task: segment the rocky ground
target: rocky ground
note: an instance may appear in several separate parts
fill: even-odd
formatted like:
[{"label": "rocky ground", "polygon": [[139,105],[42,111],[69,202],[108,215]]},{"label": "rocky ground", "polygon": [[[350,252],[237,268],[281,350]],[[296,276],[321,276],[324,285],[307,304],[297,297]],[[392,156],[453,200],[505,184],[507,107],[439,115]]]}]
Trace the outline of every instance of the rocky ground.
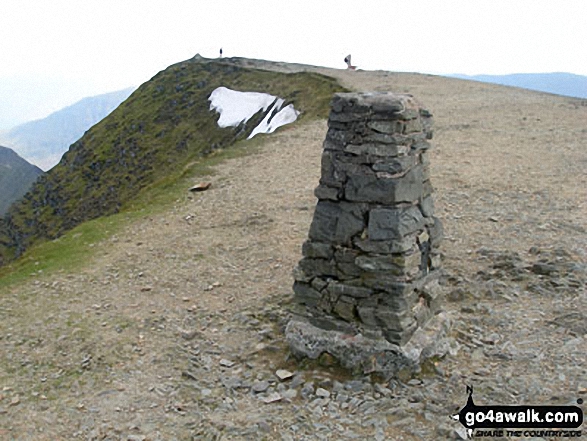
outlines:
[{"label": "rocky ground", "polygon": [[[436,117],[431,161],[437,214],[443,220],[447,237],[443,245],[447,300],[445,308],[454,319],[454,354],[428,364],[417,377],[389,380],[349,376],[326,358],[314,363],[298,363],[288,357],[282,333],[291,299],[292,269],[300,258],[316,201],[312,193],[319,179],[321,146],[327,128],[324,121],[284,129],[268,139],[259,152],[218,165],[209,191],[182,195],[171,210],[136,221],[119,234],[95,245],[91,264],[78,273],[33,274],[28,281],[0,292],[0,440],[172,440],[229,439],[306,440],[323,439],[428,440],[463,439],[465,432],[450,416],[466,404],[466,385],[474,385],[476,404],[575,404],[580,397],[587,398],[587,292],[587,173],[586,132],[587,106],[583,101],[482,84],[421,75],[323,70],[354,90],[388,90],[413,93]],[[281,64],[280,69],[300,68]]]}]

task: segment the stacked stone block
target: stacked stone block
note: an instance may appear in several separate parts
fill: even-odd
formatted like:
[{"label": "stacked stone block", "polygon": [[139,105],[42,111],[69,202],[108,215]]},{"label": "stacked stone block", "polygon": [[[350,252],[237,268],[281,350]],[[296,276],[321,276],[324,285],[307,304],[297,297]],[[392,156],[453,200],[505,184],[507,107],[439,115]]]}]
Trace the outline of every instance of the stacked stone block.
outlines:
[{"label": "stacked stone block", "polygon": [[438,311],[441,299],[438,278],[440,266],[439,245],[442,235],[442,225],[434,215],[428,153],[432,136],[432,116],[409,95],[386,93],[343,93],[335,95],[332,101],[327,134],[323,146],[320,183],[314,192],[318,200],[308,239],[302,246],[303,257],[294,272],[294,298],[299,316],[320,330],[332,330],[353,335],[359,334],[370,339],[383,339],[395,345],[405,345],[417,329],[423,326]]}]

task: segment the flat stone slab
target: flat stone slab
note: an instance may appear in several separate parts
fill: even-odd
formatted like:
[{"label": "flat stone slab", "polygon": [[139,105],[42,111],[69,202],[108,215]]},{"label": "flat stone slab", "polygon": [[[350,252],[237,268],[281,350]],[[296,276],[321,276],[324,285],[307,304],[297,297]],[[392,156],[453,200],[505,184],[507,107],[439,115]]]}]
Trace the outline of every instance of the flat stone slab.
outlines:
[{"label": "flat stone slab", "polygon": [[408,342],[404,346],[395,345],[382,338],[376,339],[368,338],[359,333],[354,335],[334,330],[321,329],[302,319],[294,319],[289,322],[285,330],[286,339],[294,356],[301,358],[317,359],[322,353],[328,353],[338,360],[341,366],[358,374],[380,373],[387,378],[392,378],[400,371],[408,370],[416,373],[423,362],[433,357],[443,356],[449,353],[454,354],[458,348],[457,343],[447,335],[451,327],[451,321],[449,315],[445,312],[441,312],[433,317],[424,327],[417,329]]}]

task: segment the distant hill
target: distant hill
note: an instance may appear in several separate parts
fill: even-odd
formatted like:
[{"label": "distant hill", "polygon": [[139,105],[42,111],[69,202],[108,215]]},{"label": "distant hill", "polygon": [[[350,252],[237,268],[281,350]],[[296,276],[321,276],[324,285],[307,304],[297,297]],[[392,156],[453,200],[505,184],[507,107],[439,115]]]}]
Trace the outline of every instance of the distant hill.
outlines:
[{"label": "distant hill", "polygon": [[0,134],[0,142],[16,151],[19,155],[46,171],[57,164],[70,145],[80,138],[87,130],[109,114],[133,92],[133,88],[126,89],[83,99],[72,105],[53,113],[45,118],[25,123]]},{"label": "distant hill", "polygon": [[522,88],[550,93],[560,95],[587,99],[587,76],[578,75],[567,73],[544,73],[540,74],[522,74],[500,75],[480,75],[470,76],[459,74],[450,75],[451,77],[497,84]]},{"label": "distant hill", "polygon": [[43,174],[42,170],[35,166],[29,163],[12,150],[8,148],[0,146],[0,218],[4,215],[10,205],[15,201],[21,198],[30,188],[39,176]]},{"label": "distant hill", "polygon": [[0,228],[0,236],[4,235],[4,246],[0,237],[0,254],[7,260],[19,255],[28,247],[39,240],[56,238],[84,221],[118,212],[144,189],[178,178],[201,157],[246,138],[266,116],[267,111],[261,110],[246,122],[234,127],[220,128],[217,123],[220,114],[210,108],[209,96],[217,87],[224,86],[233,90],[262,92],[281,97],[301,111],[300,120],[311,118],[327,118],[332,93],[344,90],[334,79],[315,73],[280,73],[240,67],[226,59],[219,61],[196,57],[169,67],[141,86],[113,112],[89,130],[73,144],[58,164],[37,181],[25,199],[11,206]]}]

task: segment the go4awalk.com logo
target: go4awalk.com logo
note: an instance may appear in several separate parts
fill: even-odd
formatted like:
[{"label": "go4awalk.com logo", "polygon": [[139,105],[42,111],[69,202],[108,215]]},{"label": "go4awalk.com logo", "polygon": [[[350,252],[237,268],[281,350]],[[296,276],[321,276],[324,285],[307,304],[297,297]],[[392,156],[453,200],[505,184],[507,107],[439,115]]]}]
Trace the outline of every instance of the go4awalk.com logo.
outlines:
[{"label": "go4awalk.com logo", "polygon": [[[535,406],[531,405],[501,406],[494,405],[490,406],[479,406],[474,404],[472,396],[473,390],[472,386],[467,386],[468,399],[466,405],[453,418],[458,421],[466,428],[468,437],[501,437],[505,436],[528,437],[550,437],[577,438],[582,436],[580,428],[583,422],[583,412],[581,408],[575,405],[567,406]],[[578,399],[577,404],[582,405],[584,400]]]}]

